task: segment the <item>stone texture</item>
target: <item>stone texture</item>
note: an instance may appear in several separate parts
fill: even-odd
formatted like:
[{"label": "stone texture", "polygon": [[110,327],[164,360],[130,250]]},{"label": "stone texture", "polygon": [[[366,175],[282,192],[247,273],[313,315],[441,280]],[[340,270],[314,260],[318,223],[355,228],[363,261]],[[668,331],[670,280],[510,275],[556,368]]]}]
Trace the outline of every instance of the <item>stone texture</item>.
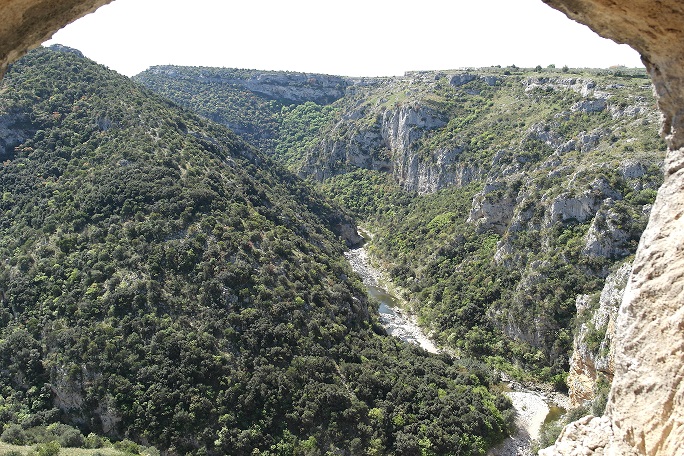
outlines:
[{"label": "stone texture", "polygon": [[608,418],[604,417],[599,418],[591,416],[587,416],[577,421],[569,424],[562,432],[555,446],[539,451],[538,456],[557,456],[561,455],[568,456],[637,456],[636,452],[615,437],[612,423]]},{"label": "stone texture", "polygon": [[[642,54],[642,58],[653,80],[659,107],[663,114],[662,133],[669,147],[665,168],[665,180],[652,209],[649,224],[643,235],[635,258],[633,270],[617,317],[616,330],[615,375],[605,416],[600,420],[586,418],[568,426],[554,447],[539,454],[548,455],[601,454],[684,455],[684,305],[684,144],[684,27],[684,4],[678,0],[616,2],[612,0],[544,0],[547,4],[588,25],[599,34],[619,42],[629,44]],[[608,437],[588,441],[590,435]]]},{"label": "stone texture", "polygon": [[328,137],[319,144],[320,154],[311,154],[299,172],[301,176],[312,176],[318,180],[324,180],[349,169],[360,168],[377,170],[391,173],[398,183],[407,191],[423,194],[436,192],[440,189],[451,185],[464,186],[480,177],[483,172],[477,166],[461,162],[459,156],[462,152],[461,148],[435,150],[429,159],[421,158],[411,146],[427,132],[444,126],[446,122],[432,108],[416,103],[410,103],[397,106],[383,107],[374,110],[375,117],[372,122],[359,125],[353,123],[366,116],[368,107],[362,106],[348,112]]},{"label": "stone texture", "polygon": [[599,257],[608,258],[623,258],[629,255],[630,251],[628,243],[630,234],[622,228],[623,216],[612,207],[614,203],[610,198],[604,202],[603,206],[596,214],[585,237],[585,247],[582,252],[585,255],[595,258]]},{"label": "stone texture", "polygon": [[474,196],[468,222],[475,223],[479,232],[491,230],[501,235],[505,234],[516,207],[516,198],[517,194],[508,192],[506,182],[490,182],[484,185],[483,190]]},{"label": "stone texture", "polygon": [[671,152],[666,164],[666,180],[660,191],[653,207],[649,224],[641,239],[634,266],[617,319],[616,342],[617,349],[615,378],[610,395],[607,413],[613,420],[616,435],[637,449],[640,454],[655,455],[681,454],[684,443],[684,305],[684,199],[681,194],[684,183],[684,160],[680,151]]},{"label": "stone texture", "polygon": [[0,5],[0,75],[4,74],[8,64],[19,58],[28,51],[51,37],[53,33],[69,23],[93,11],[112,0],[1,0]]},{"label": "stone texture", "polygon": [[[618,311],[631,270],[631,263],[627,262],[608,276],[599,298],[597,306],[592,306],[590,295],[581,295],[577,297],[576,306],[579,319],[584,322],[578,325],[573,343],[573,353],[570,363],[570,369],[567,380],[570,402],[573,407],[581,406],[595,398],[596,383],[600,372],[609,382],[613,379],[615,367],[615,322]],[[588,339],[592,329],[605,333],[597,349],[593,350],[589,347]]]}]

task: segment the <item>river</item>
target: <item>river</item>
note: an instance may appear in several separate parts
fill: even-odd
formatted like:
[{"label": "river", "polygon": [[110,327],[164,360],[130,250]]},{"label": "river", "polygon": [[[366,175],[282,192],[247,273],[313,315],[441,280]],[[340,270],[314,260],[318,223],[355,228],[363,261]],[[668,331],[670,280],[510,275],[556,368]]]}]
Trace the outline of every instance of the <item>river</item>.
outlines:
[{"label": "river", "polygon": [[[353,269],[361,278],[368,291],[369,296],[379,302],[379,319],[388,334],[395,336],[409,343],[416,344],[432,353],[440,353],[439,349],[417,324],[415,317],[404,311],[405,303],[401,298],[387,290],[390,280],[370,264],[366,244],[345,252],[346,257]],[[511,398],[516,414],[517,433],[489,452],[487,456],[531,456],[531,441],[539,437],[540,428],[550,411],[550,405],[557,409],[556,405],[567,408],[567,397],[556,393],[549,394],[524,387],[516,382],[506,382],[513,391],[505,393]],[[362,232],[365,238],[373,238],[369,233]]]},{"label": "river", "polygon": [[399,338],[409,343],[417,344],[427,351],[433,353],[440,353],[438,349],[432,340],[428,338],[417,324],[414,316],[407,313],[401,309],[402,299],[388,291],[381,285],[388,282],[378,270],[370,265],[366,245],[348,250],[345,255],[354,270],[361,278],[368,291],[369,296],[379,302],[379,319],[388,334]]}]

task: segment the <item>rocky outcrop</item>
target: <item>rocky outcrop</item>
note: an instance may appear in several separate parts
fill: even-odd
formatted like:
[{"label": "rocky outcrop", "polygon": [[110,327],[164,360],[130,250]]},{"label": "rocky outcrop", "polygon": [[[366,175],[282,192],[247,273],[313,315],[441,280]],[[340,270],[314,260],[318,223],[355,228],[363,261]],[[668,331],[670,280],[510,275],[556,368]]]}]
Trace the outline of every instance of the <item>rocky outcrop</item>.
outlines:
[{"label": "rocky outcrop", "polygon": [[549,207],[545,221],[545,226],[549,227],[558,222],[566,223],[572,221],[582,223],[588,220],[592,219],[607,198],[620,198],[623,196],[615,191],[605,179],[597,179],[587,186],[590,187],[578,194],[575,192],[565,192],[557,196],[550,202]]},{"label": "rocky outcrop", "polygon": [[569,395],[572,407],[577,407],[593,400],[596,395],[597,381],[601,373],[608,383],[612,381],[614,373],[615,339],[615,322],[618,310],[631,269],[631,263],[626,263],[608,276],[603,289],[598,300],[597,306],[592,304],[592,297],[587,295],[579,295],[576,302],[577,310],[578,326],[574,339],[573,350],[567,382],[569,389]]},{"label": "rocky outcrop", "polygon": [[624,225],[624,219],[625,215],[615,210],[613,200],[609,198],[604,203],[600,210],[596,212],[585,238],[585,247],[582,252],[585,256],[596,258],[596,257],[609,258],[622,258],[627,256],[631,253],[628,244],[631,235]]},{"label": "rocky outcrop", "polygon": [[407,191],[421,194],[432,193],[447,186],[453,185],[464,186],[479,176],[479,170],[475,167],[468,166],[458,161],[458,155],[463,151],[459,148],[436,150],[429,159],[421,159],[412,146],[414,142],[421,138],[426,131],[437,129],[445,125],[446,121],[430,109],[423,106],[403,106],[398,109],[389,110],[384,112],[380,126],[380,130],[384,146],[388,151],[391,159],[392,173],[399,184]]},{"label": "rocky outcrop", "polygon": [[340,215],[338,219],[332,221],[332,231],[343,240],[348,247],[353,247],[361,244],[364,239],[357,231],[354,221],[345,217]]},{"label": "rocky outcrop", "polygon": [[94,426],[96,430],[100,431],[106,435],[115,436],[119,435],[118,425],[122,420],[121,413],[116,407],[114,398],[108,393],[101,399],[97,401],[97,406],[91,411],[87,411],[88,408],[84,384],[93,381],[93,374],[88,372],[84,366],[75,380],[62,366],[52,367],[50,375],[50,381],[48,385],[53,395],[53,405],[60,410],[63,415],[69,417],[71,422],[87,426]]},{"label": "rocky outcrop", "polygon": [[[415,152],[414,144],[427,132],[443,127],[447,123],[440,115],[428,107],[418,104],[405,104],[394,107],[383,107],[370,114],[368,106],[361,106],[343,115],[342,119],[322,140],[317,148],[318,152],[309,156],[308,161],[300,170],[300,174],[322,180],[355,168],[371,169],[391,173],[400,185],[407,191],[421,194],[432,193],[442,188],[452,185],[463,186],[482,176],[482,171],[476,166],[472,166],[459,160],[460,148],[443,148],[435,151],[427,158]],[[362,122],[370,117],[371,123]]]},{"label": "rocky outcrop", "polygon": [[610,419],[602,417],[587,416],[577,421],[569,424],[562,432],[556,445],[538,452],[538,456],[549,456],[570,455],[574,456],[589,455],[622,456],[637,456],[636,452],[616,436]]},{"label": "rocky outcrop", "polygon": [[4,160],[13,156],[15,151],[15,147],[23,143],[26,139],[30,137],[30,132],[22,124],[26,124],[23,114],[15,112],[4,112],[0,108],[0,160]]},{"label": "rocky outcrop", "polygon": [[53,33],[69,23],[93,11],[112,0],[5,0],[0,7],[0,50],[0,75],[4,74],[8,64],[14,61],[30,50],[51,37]]},{"label": "rocky outcrop", "polygon": [[516,207],[516,198],[517,194],[508,190],[506,182],[492,182],[486,184],[481,192],[475,195],[468,221],[475,224],[480,232],[491,230],[502,236],[507,230],[514,211]]},{"label": "rocky outcrop", "polygon": [[667,141],[669,149],[665,167],[665,180],[652,209],[649,224],[641,239],[630,279],[616,320],[615,374],[605,416],[601,419],[586,418],[568,426],[560,437],[555,446],[540,453],[545,455],[604,454],[673,455],[681,454],[684,437],[684,284],[684,198],[682,191],[684,184],[684,59],[684,5],[676,0],[656,2],[641,0],[619,3],[609,0],[547,0],[548,4],[562,11],[572,18],[588,25],[597,33],[620,42],[626,42],[640,52],[654,83],[659,106],[664,116],[661,132]]},{"label": "rocky outcrop", "polygon": [[486,84],[490,86],[495,86],[500,80],[500,78],[492,75],[477,75],[466,73],[462,73],[460,74],[456,74],[452,76],[449,81],[450,84],[455,87],[459,87],[477,79],[482,80]]}]

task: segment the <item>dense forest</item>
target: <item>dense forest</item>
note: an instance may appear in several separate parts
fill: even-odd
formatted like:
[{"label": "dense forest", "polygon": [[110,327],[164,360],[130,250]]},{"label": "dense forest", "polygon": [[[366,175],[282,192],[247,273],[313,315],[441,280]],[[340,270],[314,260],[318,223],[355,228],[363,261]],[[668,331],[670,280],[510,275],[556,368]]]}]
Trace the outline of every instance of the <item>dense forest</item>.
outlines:
[{"label": "dense forest", "polygon": [[[134,453],[151,446],[170,454],[335,454],[458,455],[479,454],[508,435],[511,402],[490,387],[498,380],[490,368],[471,360],[432,355],[387,336],[377,322],[377,313],[343,256],[345,226],[353,222],[320,192],[220,125],[188,112],[75,53],[37,49],[11,67],[0,86],[0,436],[7,443],[97,447],[107,438],[120,443],[117,449]],[[38,453],[53,454],[46,445]]]}]

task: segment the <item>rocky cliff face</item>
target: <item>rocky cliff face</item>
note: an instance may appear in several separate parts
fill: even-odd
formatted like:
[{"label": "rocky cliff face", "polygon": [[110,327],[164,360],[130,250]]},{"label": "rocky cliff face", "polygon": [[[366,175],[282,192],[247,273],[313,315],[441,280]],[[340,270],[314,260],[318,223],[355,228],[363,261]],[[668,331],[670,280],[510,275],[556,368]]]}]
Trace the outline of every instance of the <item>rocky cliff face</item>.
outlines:
[{"label": "rocky cliff face", "polygon": [[[389,172],[406,191],[422,194],[435,192],[450,186],[464,186],[487,177],[493,179],[518,173],[547,154],[554,153],[544,164],[552,178],[569,171],[558,168],[563,155],[573,152],[589,153],[612,143],[638,141],[639,123],[650,124],[658,122],[647,84],[627,84],[620,80],[598,75],[590,77],[507,75],[500,69],[482,69],[482,74],[437,72],[409,73],[404,77],[377,81],[366,86],[356,86],[348,90],[347,95],[336,103],[339,113],[337,120],[321,132],[319,142],[310,152],[299,173],[323,180],[359,168]],[[579,129],[572,127],[583,114],[592,119]],[[537,111],[531,110],[528,103],[537,103]]]},{"label": "rocky cliff face", "polygon": [[3,160],[10,158],[14,155],[14,148],[24,142],[29,137],[29,133],[26,128],[22,126],[23,121],[23,117],[20,113],[14,112],[4,112],[0,114],[0,159]]},{"label": "rocky cliff face", "polygon": [[625,263],[607,277],[604,287],[599,296],[579,295],[576,302],[578,325],[574,338],[573,353],[570,364],[570,370],[567,381],[571,405],[575,407],[587,404],[596,398],[598,390],[603,384],[608,385],[613,381],[615,362],[615,322],[618,310],[631,269],[631,263]]},{"label": "rocky cliff face", "polygon": [[[461,148],[443,148],[436,151],[426,160],[419,155],[414,148],[415,143],[421,139],[426,132],[446,126],[444,116],[429,107],[416,103],[370,110],[365,105],[346,114],[330,131],[325,133],[318,147],[318,153],[310,155],[309,159],[300,171],[300,175],[312,175],[320,181],[355,168],[371,169],[391,173],[397,181],[407,192],[430,193],[451,185],[465,186],[481,174],[477,167],[468,166],[460,162],[458,158]],[[364,120],[363,125],[355,124],[360,119]]]},{"label": "rocky cliff face", "polygon": [[684,101],[684,32],[680,26],[684,18],[684,5],[674,0],[655,2],[641,0],[620,4],[606,0],[549,0],[549,4],[575,19],[587,24],[600,34],[620,42],[627,42],[640,52],[653,79],[660,109],[664,115],[662,131],[669,149],[665,167],[665,181],[652,208],[649,224],[641,239],[634,265],[616,321],[615,373],[605,417],[601,419],[586,418],[568,426],[554,447],[539,453],[546,455],[586,454],[590,452],[605,454],[672,455],[681,454],[684,434],[684,312],[681,305],[684,300],[684,255],[680,247],[684,244],[684,197],[681,190],[684,186],[684,117],[680,114]]}]

